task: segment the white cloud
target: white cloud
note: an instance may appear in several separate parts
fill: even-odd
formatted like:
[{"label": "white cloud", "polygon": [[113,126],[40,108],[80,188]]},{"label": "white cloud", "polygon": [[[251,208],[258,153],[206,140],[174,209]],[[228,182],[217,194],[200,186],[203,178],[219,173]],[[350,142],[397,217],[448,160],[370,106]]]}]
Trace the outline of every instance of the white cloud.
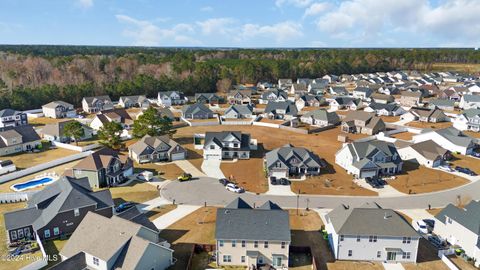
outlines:
[{"label": "white cloud", "polygon": [[275,3],[275,4],[277,7],[281,7],[284,5],[292,5],[300,8],[302,7],[306,7],[313,1],[311,0],[276,0]]},{"label": "white cloud", "polygon": [[93,6],[94,5],[94,1],[92,0],[77,0],[76,4],[80,7],[83,8],[89,8]]},{"label": "white cloud", "polygon": [[177,24],[170,28],[161,28],[149,21],[136,19],[126,15],[118,14],[116,17],[118,21],[127,24],[127,28],[123,32],[124,36],[134,39],[133,45],[138,46],[148,46],[171,45],[196,45],[201,43],[197,40],[188,35],[195,32],[194,26],[187,24]]},{"label": "white cloud", "polygon": [[326,2],[318,2],[312,4],[306,9],[304,13],[304,17],[318,15],[326,11],[330,6],[330,4]]},{"label": "white cloud", "polygon": [[205,6],[201,8],[200,11],[205,12],[212,12],[214,10],[213,7],[209,6]]},{"label": "white cloud", "polygon": [[219,34],[223,35],[231,33],[233,29],[232,28],[235,21],[234,19],[230,18],[212,18],[204,21],[199,22],[195,23],[200,27],[202,33],[206,35],[210,35],[213,34],[217,35]]},{"label": "white cloud", "polygon": [[236,39],[238,41],[243,40],[247,40],[260,37],[272,38],[278,43],[282,43],[286,41],[292,40],[303,36],[302,28],[301,24],[290,21],[286,21],[271,25],[245,24],[244,24],[241,31],[239,35]]}]

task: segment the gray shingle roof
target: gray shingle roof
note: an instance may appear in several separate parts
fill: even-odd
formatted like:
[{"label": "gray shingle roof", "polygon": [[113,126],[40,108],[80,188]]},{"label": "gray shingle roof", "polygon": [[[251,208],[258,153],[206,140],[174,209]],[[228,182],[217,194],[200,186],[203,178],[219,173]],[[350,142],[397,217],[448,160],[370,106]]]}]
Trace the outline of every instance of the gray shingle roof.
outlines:
[{"label": "gray shingle roof", "polygon": [[[299,167],[305,167],[310,168],[323,167],[323,164],[319,157],[310,151],[305,148],[301,147],[295,147],[289,144],[282,147],[277,148],[269,152],[265,155],[267,168],[273,168],[271,167],[282,168],[289,168],[290,162],[292,158],[296,158],[300,162],[294,166]],[[281,164],[277,164],[278,161]]]},{"label": "gray shingle roof", "polygon": [[127,148],[135,153],[135,154],[140,155],[150,154],[154,152],[158,147],[165,147],[170,150],[166,151],[169,152],[174,149],[179,144],[173,140],[168,136],[158,136],[154,137],[147,135],[138,141]]},{"label": "gray shingle roof", "polygon": [[225,114],[227,114],[231,111],[233,110],[234,111],[241,115],[245,115],[252,114],[253,112],[253,107],[250,105],[240,105],[236,104],[231,106],[225,111]]},{"label": "gray shingle roof", "polygon": [[[33,127],[29,125],[25,125],[23,126],[11,127],[0,129],[0,136],[3,137],[9,138],[13,136],[18,136],[19,134],[22,138],[22,142],[24,143],[36,141],[42,140],[41,139],[37,133],[33,128]],[[4,140],[0,140],[0,148],[6,147]]]},{"label": "gray shingle roof", "polygon": [[227,137],[231,135],[235,137],[239,142],[240,140],[240,149],[238,150],[250,150],[250,134],[239,132],[241,131],[223,131],[221,132],[206,132],[204,145],[207,145],[213,142],[219,146],[223,148],[224,148],[222,142],[224,142]]},{"label": "gray shingle roof", "polygon": [[448,204],[444,209],[435,216],[436,219],[445,224],[446,222],[446,217],[450,218],[476,234],[480,235],[480,201],[472,201],[466,205],[464,209],[459,208],[452,204]]},{"label": "gray shingle roof", "polygon": [[328,121],[328,123],[338,123],[340,120],[339,116],[334,112],[327,112],[329,111],[322,109],[318,109],[320,110],[310,111],[308,112],[303,115],[303,117],[314,117],[312,118],[318,120],[323,121]]},{"label": "gray shingle roof", "polygon": [[474,143],[474,139],[471,137],[465,134],[453,127],[448,127],[450,128],[446,128],[432,131],[433,132],[435,132],[446,139],[455,144],[460,146],[467,147]]},{"label": "gray shingle roof", "polygon": [[269,241],[282,241],[289,242],[291,238],[290,234],[289,215],[287,211],[277,209],[273,210],[267,209],[247,209],[243,208],[237,209],[222,208],[217,209],[215,238],[218,240],[246,240]]},{"label": "gray shingle roof", "polygon": [[480,95],[464,95],[463,98],[465,102],[480,102]]},{"label": "gray shingle roof", "polygon": [[53,101],[51,102],[46,104],[41,107],[52,108],[56,108],[58,106],[63,106],[67,108],[73,108],[73,105],[69,103],[62,101]]},{"label": "gray shingle roof", "polygon": [[269,102],[266,107],[264,112],[267,113],[271,113],[276,114],[278,109],[279,110],[285,110],[285,114],[288,115],[296,116],[298,113],[297,106],[296,108],[295,104],[290,101],[282,101],[280,102]]},{"label": "gray shingle roof", "polygon": [[182,112],[184,115],[187,114],[192,114],[194,115],[198,113],[204,113],[213,114],[213,112],[207,107],[204,104],[200,103],[194,103],[196,104],[188,105],[184,105],[182,108]]},{"label": "gray shingle roof", "polygon": [[16,114],[22,113],[22,112],[11,109],[4,109],[0,111],[0,117],[4,117],[18,115]]}]

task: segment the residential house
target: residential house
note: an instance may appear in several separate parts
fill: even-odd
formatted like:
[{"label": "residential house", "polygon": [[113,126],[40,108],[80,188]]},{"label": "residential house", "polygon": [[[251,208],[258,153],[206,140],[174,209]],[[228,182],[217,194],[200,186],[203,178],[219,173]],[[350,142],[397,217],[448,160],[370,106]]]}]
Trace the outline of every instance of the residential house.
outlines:
[{"label": "residential house", "polygon": [[54,118],[73,118],[77,116],[76,110],[75,110],[73,105],[69,103],[62,101],[54,101],[49,103],[42,106],[42,110],[45,117]]},{"label": "residential house", "polygon": [[358,87],[354,89],[352,94],[353,96],[353,97],[362,99],[363,100],[370,100],[370,98],[374,92],[371,88],[363,87]]},{"label": "residential house", "polygon": [[103,95],[105,96],[85,97],[82,100],[82,108],[84,112],[89,113],[96,113],[107,110],[113,110],[114,106],[109,96]]},{"label": "residential house", "polygon": [[448,119],[444,112],[442,110],[435,108],[430,109],[428,108],[416,107],[412,107],[409,111],[409,112],[401,116],[401,119],[404,120],[408,119],[412,121],[417,121],[431,123],[444,122]]},{"label": "residential house", "polygon": [[407,112],[400,106],[396,103],[391,103],[385,104],[381,103],[371,102],[364,110],[364,111],[369,112],[374,112],[376,115],[381,116],[379,115],[388,116],[397,116],[402,115]]},{"label": "residential house", "polygon": [[[5,227],[7,231],[7,240],[11,243],[24,239],[35,239],[38,237],[43,240],[63,237],[72,234],[88,212],[93,212],[106,217],[112,217],[114,204],[111,194],[109,190],[104,190],[93,192],[88,183],[87,178],[76,179],[68,177],[63,177],[47,186],[43,189],[30,195],[27,204],[26,208],[15,210],[4,214],[5,223]],[[90,237],[85,237],[85,239],[95,239]]]},{"label": "residential house", "polygon": [[385,95],[395,95],[400,93],[400,90],[395,86],[385,86],[387,87],[383,87],[379,88],[378,92]]},{"label": "residential house", "polygon": [[184,105],[187,101],[187,99],[183,92],[175,91],[165,91],[163,92],[158,92],[157,102],[159,106],[168,107],[175,105]]},{"label": "residential house", "polygon": [[330,126],[334,126],[340,123],[340,119],[338,115],[334,112],[327,112],[329,111],[322,109],[318,109],[320,110],[310,111],[306,113],[300,117],[300,121],[303,123],[309,124],[313,126],[324,127]]},{"label": "residential house", "polygon": [[369,177],[377,177],[383,175],[394,175],[402,171],[403,162],[394,144],[389,142],[377,140],[373,140],[374,141],[348,143],[343,145],[341,149],[335,154],[335,162],[356,178],[363,179]]},{"label": "residential house", "polygon": [[437,108],[441,110],[453,111],[455,107],[455,102],[454,100],[438,99],[431,99],[428,104],[428,108],[432,109]]},{"label": "residential house", "polygon": [[339,76],[331,74],[326,74],[328,75],[325,75],[321,78],[324,79],[328,80],[329,83],[336,82],[339,80]]},{"label": "residential house", "polygon": [[307,85],[300,83],[293,83],[290,89],[290,94],[295,95],[302,95],[308,92],[308,90]]},{"label": "residential house", "polygon": [[252,94],[252,90],[248,89],[244,89],[246,90],[232,90],[228,92],[227,99],[229,104],[236,104],[245,105],[252,104],[252,97],[251,99]]},{"label": "residential house", "polygon": [[[65,125],[69,123],[75,122],[77,120],[69,120],[46,125],[41,129],[40,134],[44,140],[53,141],[63,143],[69,143],[75,140],[73,137],[66,136],[64,129]],[[78,141],[87,140],[92,138],[93,134],[93,129],[81,123],[80,123],[82,127],[84,134]]]},{"label": "residential house", "polygon": [[441,129],[436,130],[426,131],[417,135],[414,135],[412,139],[414,143],[423,142],[423,141],[432,140],[439,145],[453,153],[459,153],[465,155],[471,154],[476,146],[476,140],[457,129],[453,127]]},{"label": "residential house", "polygon": [[457,92],[454,88],[450,88],[445,90],[438,95],[438,98],[442,99],[446,99],[450,100],[459,101],[461,98],[461,96],[459,92]]},{"label": "residential house", "polygon": [[398,149],[399,154],[403,160],[409,160],[413,159],[418,163],[426,167],[433,168],[437,167],[443,164],[445,160],[450,159],[451,155],[450,151],[445,149],[433,141],[431,140],[421,142],[417,143]]},{"label": "residential house", "polygon": [[121,96],[118,103],[121,107],[126,109],[128,108],[135,107],[144,108],[148,108],[150,105],[150,101],[143,95],[137,95],[133,96]]},{"label": "residential house", "polygon": [[296,83],[298,84],[302,84],[306,86],[308,86],[312,81],[311,79],[307,78],[297,78]]},{"label": "residential house", "polygon": [[173,251],[167,242],[160,239],[158,231],[153,229],[117,216],[106,217],[93,213],[88,213],[64,246],[59,253],[61,257],[62,261],[49,269],[56,270],[85,269],[105,270],[108,269],[140,269],[165,270],[174,264]]},{"label": "residential house", "polygon": [[[174,115],[172,111],[168,108],[162,107],[154,107],[157,111],[157,116],[161,118],[163,118],[165,117],[171,120],[171,121],[175,121],[176,120]],[[137,118],[139,116],[138,114]]]},{"label": "residential house", "polygon": [[335,208],[326,215],[326,229],[328,233],[328,239],[335,259],[340,260],[371,261],[395,263],[415,263],[417,260],[418,248],[421,236],[417,233],[405,219],[392,209],[384,209],[374,203],[368,203],[357,207],[353,207],[346,205],[341,205]]},{"label": "residential house", "polygon": [[288,211],[283,210],[277,205],[269,200],[258,208],[253,208],[240,198],[237,199],[225,207],[217,209],[216,218],[215,234],[216,246],[216,262],[219,267],[232,265],[239,266],[244,266],[250,269],[258,269],[267,265],[277,269],[284,269],[288,268],[289,260],[289,248],[291,241],[291,237]]},{"label": "residential house", "polygon": [[250,159],[250,151],[254,148],[252,140],[250,134],[243,133],[238,131],[223,131],[221,132],[206,132],[203,147],[203,156],[205,160],[212,160],[235,159]]},{"label": "residential house", "polygon": [[221,97],[214,93],[196,93],[195,96],[195,102],[199,103],[210,104],[217,104],[221,103],[222,99]]},{"label": "residential house", "polygon": [[473,200],[463,208],[450,204],[449,204],[435,216],[435,220],[434,233],[454,246],[460,246],[468,257],[472,258],[476,267],[480,267],[480,201],[476,200]]},{"label": "residential house", "polygon": [[260,98],[258,100],[260,105],[261,104],[267,104],[270,102],[280,102],[287,101],[288,99],[288,93],[284,91],[276,89],[274,90],[270,90],[263,92]]},{"label": "residential house", "polygon": [[393,103],[395,100],[393,96],[385,94],[375,93],[371,95],[370,98],[372,101],[373,102],[383,104]]},{"label": "residential house", "polygon": [[343,97],[336,97],[330,100],[329,104],[330,104],[331,109],[336,110],[341,110],[345,109],[348,110],[352,110],[354,111],[360,109],[364,107],[362,100],[360,99],[355,98],[346,96],[341,96]]},{"label": "residential house", "polygon": [[223,118],[226,119],[251,119],[253,116],[253,107],[250,105],[237,105],[235,104],[231,106],[224,112]]},{"label": "residential house", "polygon": [[358,111],[356,112],[349,112],[343,120],[341,126],[341,131],[348,133],[358,133],[362,134],[373,135],[386,130],[386,126],[382,119],[378,117],[373,113],[362,111]]},{"label": "residential house", "polygon": [[11,127],[23,126],[28,124],[28,121],[27,114],[23,112],[10,109],[2,109],[4,110],[0,110],[0,128]]},{"label": "residential house", "polygon": [[341,86],[340,86],[329,87],[331,88],[329,90],[330,94],[339,96],[348,95],[349,93],[346,89],[345,87]]},{"label": "residential house", "polygon": [[479,93],[480,91],[480,82],[474,82],[476,83],[471,83],[466,86],[467,87],[469,92],[472,93]]},{"label": "residential house", "polygon": [[124,109],[113,109],[115,110],[104,111],[96,115],[95,117],[90,124],[90,127],[97,131],[101,128],[107,123],[111,122],[115,122],[120,123],[123,128],[123,129],[128,130],[133,126],[134,121],[128,112]]},{"label": "residential house", "polygon": [[295,102],[297,109],[301,110],[305,107],[320,107],[320,106],[328,104],[323,96],[319,95],[315,95],[307,94],[299,97]]},{"label": "residential house", "polygon": [[13,162],[14,161],[8,160],[0,160],[0,175],[6,174],[11,172],[16,171],[17,168]]},{"label": "residential house", "polygon": [[480,108],[480,95],[463,95],[459,103],[459,107],[465,110],[468,109],[476,109]]},{"label": "residential house", "polygon": [[168,136],[156,136],[154,137],[147,135],[128,147],[129,155],[130,158],[139,163],[150,163],[162,161],[170,161],[181,160],[186,159],[187,153],[186,149],[173,140]]},{"label": "residential house", "polygon": [[453,119],[453,127],[457,128],[459,130],[464,131],[466,130],[471,131],[480,132],[480,109],[469,109],[462,111],[464,112]]},{"label": "residential house", "polygon": [[97,188],[113,186],[117,185],[127,180],[133,173],[133,163],[130,158],[111,149],[104,148],[95,152],[83,159],[72,168],[72,173],[74,177],[79,178],[87,177],[90,185],[93,188]]},{"label": "residential house", "polygon": [[188,105],[184,105],[182,108],[182,117],[186,119],[209,119],[214,118],[214,113],[205,105],[201,103],[194,103],[196,104]]},{"label": "residential house", "polygon": [[293,83],[292,79],[278,79],[278,87],[281,89],[290,89]]},{"label": "residential house", "polygon": [[401,93],[400,104],[403,106],[407,107],[411,107],[416,106],[422,103],[422,93],[419,91],[402,91]]},{"label": "residential house", "polygon": [[291,144],[287,144],[282,147],[278,148],[266,153],[264,165],[268,173],[268,176],[271,176],[279,178],[300,177],[308,175],[318,175],[325,166],[325,162],[320,159],[320,157],[303,147],[295,147]]},{"label": "residential house", "polygon": [[328,81],[323,79],[319,79],[317,80],[313,80],[308,86],[308,92],[314,94],[325,94],[328,87]]},{"label": "residential house", "polygon": [[23,125],[25,126],[20,126],[4,128],[0,128],[0,156],[3,156],[26,151],[31,151],[41,145],[41,139],[32,126],[28,125]]},{"label": "residential house", "polygon": [[290,101],[287,101],[283,102],[269,102],[265,108],[263,116],[270,119],[274,119],[291,120],[297,116],[298,112],[298,110],[294,103]]}]

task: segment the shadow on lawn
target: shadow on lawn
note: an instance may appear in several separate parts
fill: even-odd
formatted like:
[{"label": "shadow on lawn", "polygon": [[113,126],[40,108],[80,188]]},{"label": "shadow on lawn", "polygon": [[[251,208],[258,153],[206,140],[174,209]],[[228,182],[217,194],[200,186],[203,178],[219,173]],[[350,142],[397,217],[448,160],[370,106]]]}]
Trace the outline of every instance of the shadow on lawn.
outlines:
[{"label": "shadow on lawn", "polygon": [[[323,269],[328,270],[327,263],[333,263],[335,260],[330,248],[327,240],[323,239],[322,234],[318,231],[291,230],[292,242],[291,246],[306,246],[310,247],[311,253],[317,267],[317,269]],[[299,260],[295,264],[305,263],[305,260]],[[293,265],[296,266],[303,266],[301,265]],[[312,262],[310,260],[310,265]]]}]

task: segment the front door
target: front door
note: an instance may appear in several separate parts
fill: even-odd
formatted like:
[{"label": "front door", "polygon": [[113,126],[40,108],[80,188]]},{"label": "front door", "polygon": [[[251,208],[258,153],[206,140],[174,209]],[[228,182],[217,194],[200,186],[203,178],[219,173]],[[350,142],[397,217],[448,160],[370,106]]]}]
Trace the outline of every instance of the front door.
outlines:
[{"label": "front door", "polygon": [[387,261],[396,261],[396,252],[387,252]]}]

